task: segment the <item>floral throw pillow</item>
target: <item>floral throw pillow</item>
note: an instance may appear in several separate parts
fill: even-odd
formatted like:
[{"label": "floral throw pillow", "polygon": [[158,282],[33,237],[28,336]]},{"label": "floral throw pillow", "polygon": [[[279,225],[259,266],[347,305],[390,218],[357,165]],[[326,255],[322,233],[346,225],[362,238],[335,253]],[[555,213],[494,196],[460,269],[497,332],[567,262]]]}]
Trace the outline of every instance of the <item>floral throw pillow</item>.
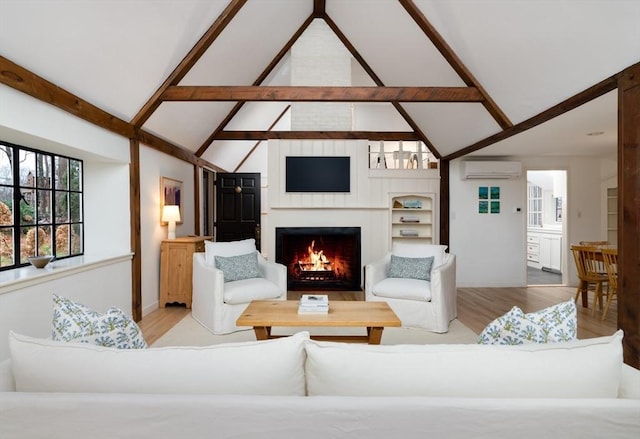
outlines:
[{"label": "floral throw pillow", "polygon": [[576,338],[577,326],[577,313],[574,301],[573,300],[555,305],[536,312],[525,314],[519,307],[514,307],[507,313],[493,321],[482,331],[477,340],[477,344],[491,344],[514,345],[533,343],[554,343],[572,340]]},{"label": "floral throw pillow", "polygon": [[53,300],[52,340],[61,341],[87,343],[101,346],[128,349],[146,348],[147,344],[137,324],[126,314],[121,310],[115,307],[110,308],[105,314],[100,314],[86,306],[54,294]]}]

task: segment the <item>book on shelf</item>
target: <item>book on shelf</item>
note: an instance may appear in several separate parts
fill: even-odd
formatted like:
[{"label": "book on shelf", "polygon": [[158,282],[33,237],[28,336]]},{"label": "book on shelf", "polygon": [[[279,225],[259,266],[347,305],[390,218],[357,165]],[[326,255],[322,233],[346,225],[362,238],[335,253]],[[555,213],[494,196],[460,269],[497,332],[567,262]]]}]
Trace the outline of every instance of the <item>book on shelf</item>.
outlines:
[{"label": "book on shelf", "polygon": [[401,229],[400,232],[400,236],[415,237],[419,236],[419,234],[417,230],[413,229]]},{"label": "book on shelf", "polygon": [[418,223],[420,222],[420,218],[416,216],[403,216],[400,218],[400,222],[407,223]]}]

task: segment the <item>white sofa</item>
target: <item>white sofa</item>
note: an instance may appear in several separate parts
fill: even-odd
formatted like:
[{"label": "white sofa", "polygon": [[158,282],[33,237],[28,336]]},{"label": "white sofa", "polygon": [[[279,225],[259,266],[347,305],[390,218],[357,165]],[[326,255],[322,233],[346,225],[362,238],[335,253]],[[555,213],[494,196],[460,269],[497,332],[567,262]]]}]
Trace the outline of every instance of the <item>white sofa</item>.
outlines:
[{"label": "white sofa", "polygon": [[3,439],[26,438],[224,438],[401,438],[505,439],[552,438],[638,438],[640,434],[640,372],[622,363],[621,332],[609,337],[557,344],[513,346],[460,345],[389,345],[375,346],[311,341],[305,331],[290,337],[266,341],[195,347],[174,347],[125,350],[56,342],[10,334],[11,362],[0,363],[0,435]]},{"label": "white sofa", "polygon": [[[403,326],[420,328],[439,333],[447,332],[451,321],[457,317],[456,262],[455,254],[445,253],[446,246],[408,243],[394,243],[392,251],[381,259],[365,265],[365,301],[382,301],[387,302],[401,320]],[[433,266],[430,275],[430,281],[407,278],[388,278],[392,255],[410,258],[434,257]]]}]

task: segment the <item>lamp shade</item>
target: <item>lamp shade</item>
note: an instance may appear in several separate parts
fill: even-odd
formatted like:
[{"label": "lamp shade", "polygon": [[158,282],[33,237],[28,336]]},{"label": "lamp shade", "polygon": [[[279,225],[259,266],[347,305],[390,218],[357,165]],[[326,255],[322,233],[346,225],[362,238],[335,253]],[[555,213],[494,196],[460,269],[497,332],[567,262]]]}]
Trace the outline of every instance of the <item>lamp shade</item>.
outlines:
[{"label": "lamp shade", "polygon": [[177,222],[181,221],[180,213],[178,205],[165,205],[163,208],[161,221],[166,222],[170,222],[172,221]]}]

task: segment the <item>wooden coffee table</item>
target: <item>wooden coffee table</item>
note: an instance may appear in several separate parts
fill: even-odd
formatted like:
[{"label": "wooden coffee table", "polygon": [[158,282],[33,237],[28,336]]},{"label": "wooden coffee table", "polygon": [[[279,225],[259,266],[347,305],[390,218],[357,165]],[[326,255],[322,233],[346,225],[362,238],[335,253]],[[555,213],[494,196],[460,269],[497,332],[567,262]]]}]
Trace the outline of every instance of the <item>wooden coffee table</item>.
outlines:
[{"label": "wooden coffee table", "polygon": [[386,302],[346,301],[330,301],[328,314],[298,314],[298,300],[288,301],[252,301],[236,321],[237,326],[253,326],[257,340],[264,340],[281,336],[271,334],[272,327],[366,327],[367,335],[316,335],[310,337],[317,340],[351,342],[366,342],[370,344],[380,344],[382,334],[384,327],[401,327],[401,321]]}]

